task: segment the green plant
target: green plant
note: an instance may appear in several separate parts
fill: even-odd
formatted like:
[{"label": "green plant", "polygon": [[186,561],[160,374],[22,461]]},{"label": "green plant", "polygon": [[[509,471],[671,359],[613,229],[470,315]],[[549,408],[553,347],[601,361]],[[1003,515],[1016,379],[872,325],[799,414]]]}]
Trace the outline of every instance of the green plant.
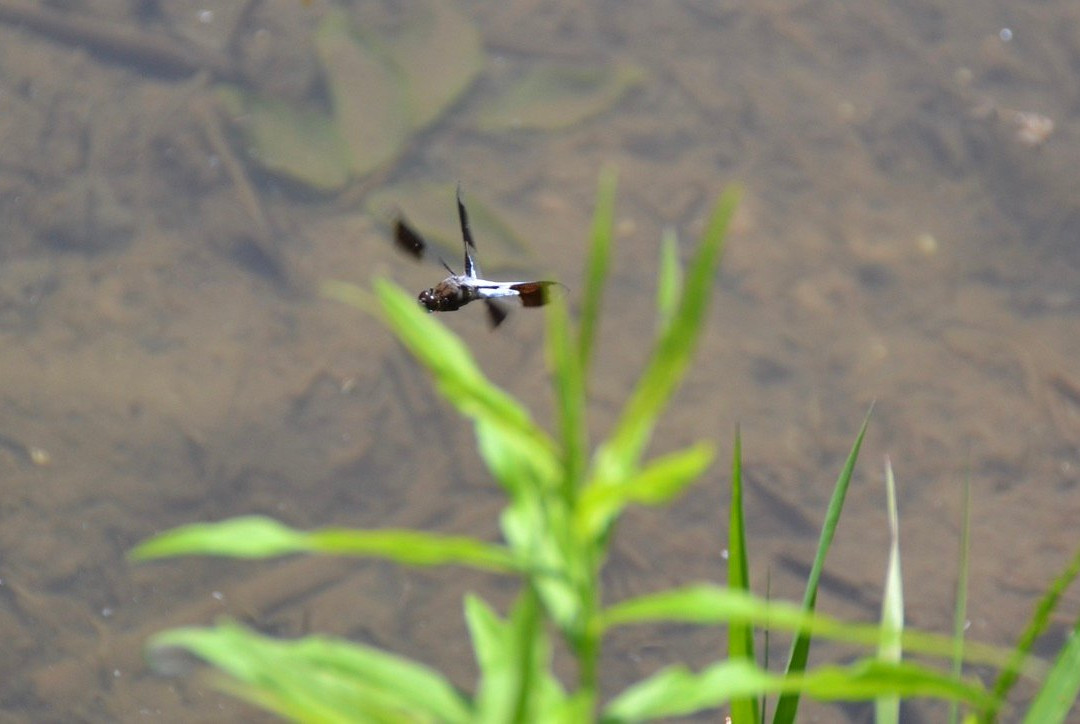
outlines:
[{"label": "green plant", "polygon": [[[463,565],[520,578],[522,589],[505,618],[476,595],[466,597],[465,614],[480,674],[472,695],[455,690],[442,675],[426,666],[374,648],[318,636],[289,641],[273,640],[227,620],[212,627],[178,629],[155,635],[149,646],[185,648],[224,671],[223,687],[256,704],[299,721],[566,721],[636,721],[728,706],[736,721],[761,721],[761,696],[780,696],[774,721],[793,721],[800,694],[827,700],[879,699],[887,713],[889,698],[937,696],[982,711],[993,711],[999,700],[977,681],[901,660],[901,650],[1029,670],[1028,658],[971,643],[959,654],[952,638],[904,630],[894,611],[888,626],[845,623],[814,612],[817,584],[861,443],[861,430],[837,483],[802,606],[770,601],[750,594],[741,499],[741,461],[738,435],[733,456],[729,587],[701,583],[602,606],[600,574],[616,523],[628,505],[666,505],[700,477],[713,461],[713,447],[704,442],[645,461],[645,454],[658,420],[686,370],[703,327],[726,230],[737,203],[736,189],[722,194],[683,278],[672,238],[664,242],[658,298],[660,328],[649,361],[608,438],[592,448],[586,423],[587,381],[609,263],[615,184],[612,175],[603,175],[591,237],[582,312],[575,327],[561,298],[553,301],[548,315],[547,353],[556,403],[555,435],[547,433],[515,399],[486,379],[464,344],[406,294],[386,281],[375,281],[376,304],[387,325],[427,369],[441,393],[474,423],[480,454],[509,500],[500,518],[503,544],[409,530],[344,530],[298,531],[261,516],[185,526],[148,540],[132,551],[137,560],[195,554],[263,558],[300,552],[379,557],[410,565]],[[608,702],[598,701],[599,660],[605,633],[614,627],[675,621],[729,628],[729,653],[698,673],[673,665],[629,687]],[[754,631],[766,629],[795,635],[791,658],[785,673],[770,673],[755,662]],[[805,667],[811,636],[880,649],[846,666]],[[550,671],[554,630],[579,664],[577,679],[569,688]],[[336,281],[325,286],[327,295],[369,309],[369,293]]]}]

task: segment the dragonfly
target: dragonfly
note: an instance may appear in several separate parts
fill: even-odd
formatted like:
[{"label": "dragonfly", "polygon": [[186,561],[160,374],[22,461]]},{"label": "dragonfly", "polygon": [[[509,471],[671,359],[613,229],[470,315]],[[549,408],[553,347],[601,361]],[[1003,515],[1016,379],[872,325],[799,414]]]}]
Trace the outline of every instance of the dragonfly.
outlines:
[{"label": "dragonfly", "polygon": [[[476,248],[459,184],[457,191],[457,206],[464,246],[464,274],[458,274],[443,259],[439,260],[450,275],[433,287],[421,291],[418,296],[419,304],[430,312],[444,312],[455,311],[474,301],[480,300],[485,303],[491,328],[498,327],[507,316],[507,310],[495,300],[514,297],[525,307],[540,307],[548,302],[552,288],[561,285],[553,281],[521,281],[499,282],[483,279],[474,258]],[[422,258],[428,250],[428,243],[399,213],[394,222],[393,231],[395,244],[402,250],[415,258]]]}]

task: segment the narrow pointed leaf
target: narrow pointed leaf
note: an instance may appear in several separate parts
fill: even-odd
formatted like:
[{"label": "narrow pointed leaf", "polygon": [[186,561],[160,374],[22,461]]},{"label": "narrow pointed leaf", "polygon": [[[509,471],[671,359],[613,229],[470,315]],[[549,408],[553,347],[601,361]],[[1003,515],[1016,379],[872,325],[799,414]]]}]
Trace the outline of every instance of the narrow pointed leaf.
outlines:
[{"label": "narrow pointed leaf", "polygon": [[594,537],[607,530],[611,523],[627,505],[636,504],[655,506],[668,503],[701,478],[712,462],[714,455],[713,447],[706,443],[700,443],[692,447],[660,457],[652,461],[625,482],[606,485],[592,485],[586,488],[580,498],[576,510],[578,528],[585,537]]},{"label": "narrow pointed leaf", "polygon": [[327,529],[311,532],[298,531],[269,518],[258,516],[245,516],[219,522],[192,524],[168,531],[143,542],[130,553],[133,559],[141,560],[188,555],[207,555],[243,558],[264,558],[299,553],[316,553],[383,558],[405,564],[423,566],[456,564],[497,571],[512,571],[518,568],[512,553],[505,547],[466,537],[448,537],[411,530],[373,530]]},{"label": "narrow pointed leaf", "polygon": [[[807,612],[795,605],[780,601],[768,601],[750,593],[708,584],[672,589],[627,600],[607,608],[602,614],[603,626],[608,627],[620,625],[663,622],[678,622],[717,625],[738,622],[788,631],[804,630],[819,637],[874,648],[880,640],[880,626],[875,624],[849,623],[821,614]],[[906,629],[901,637],[905,649],[935,656],[950,657],[954,649],[951,637]],[[1012,651],[997,647],[972,643],[964,654],[967,661],[999,666],[1012,659]],[[1021,667],[1028,674],[1037,675],[1046,668],[1042,662],[1028,658]]]},{"label": "narrow pointed leaf", "polygon": [[[844,503],[872,411],[872,406],[862,424],[836,483],[827,509],[814,559],[806,585],[802,604],[805,611],[810,612],[815,610],[818,590],[827,555],[837,528]],[[811,640],[808,634],[800,633],[793,642],[786,669],[787,673],[798,673],[806,668]],[[779,698],[773,720],[777,724],[795,721],[798,707],[798,696],[784,695]]]},{"label": "narrow pointed leaf", "polygon": [[[732,460],[732,484],[728,556],[728,586],[735,590],[750,591],[749,569],[743,512],[743,491],[741,471],[741,432],[736,428]],[[739,622],[733,622],[729,625],[728,636],[729,659],[735,661],[740,660],[755,663],[753,632],[755,627]],[[731,713],[734,721],[759,722],[760,718],[758,700],[755,696],[734,698],[731,703]]]},{"label": "narrow pointed leaf", "polygon": [[598,327],[604,289],[609,272],[611,247],[614,231],[614,215],[617,178],[614,170],[604,169],[600,175],[596,205],[592,223],[585,274],[585,290],[580,319],[578,344],[582,370],[586,380],[591,364],[592,352]]},{"label": "narrow pointed leaf", "polygon": [[884,694],[895,694],[907,697],[921,696],[961,700],[976,706],[985,706],[991,698],[978,683],[961,681],[922,666],[865,660],[847,667],[825,666],[801,675],[786,676],[769,673],[744,660],[730,660],[717,663],[696,674],[683,667],[672,667],[663,670],[618,696],[605,710],[603,722],[628,722],[665,717],[682,716],[717,708],[737,697],[745,698],[781,692],[800,693],[822,700],[865,700]]},{"label": "narrow pointed leaf", "polygon": [[[902,651],[901,635],[904,627],[904,610],[899,541],[899,519],[897,510],[896,489],[891,462],[886,457],[885,472],[890,538],[889,556],[882,604],[881,627],[881,639],[878,649],[878,660],[894,663],[901,661]],[[895,724],[899,721],[900,701],[895,694],[875,700],[876,720],[878,724]]]},{"label": "narrow pointed leaf", "polygon": [[1049,673],[1024,718],[1025,724],[1043,724],[1069,721],[1070,714],[1074,714],[1080,691],[1080,619],[1078,619],[1064,646],[1060,651]]},{"label": "narrow pointed leaf", "polygon": [[627,474],[640,458],[664,407],[682,379],[698,340],[710,305],[711,294],[727,228],[736,208],[739,194],[737,188],[729,188],[722,195],[711,216],[693,260],[689,267],[686,282],[675,315],[653,350],[647,367],[625,406],[613,433],[597,454],[597,476],[602,481],[617,480]]},{"label": "narrow pointed leaf", "polygon": [[229,688],[261,705],[299,721],[336,721],[377,720],[393,712],[396,721],[432,719],[449,722],[463,722],[472,720],[468,704],[440,674],[420,664],[374,648],[316,636],[293,640],[279,640],[264,636],[234,623],[226,622],[212,628],[181,628],[155,635],[149,644],[152,659],[162,660],[170,649],[183,649],[210,663],[230,675],[240,685]]},{"label": "narrow pointed leaf", "polygon": [[476,721],[498,723],[509,721],[548,721],[547,713],[565,706],[566,698],[558,682],[550,673],[551,647],[534,594],[527,590],[519,596],[509,619],[504,621],[481,599],[471,595],[466,598],[466,617],[480,669],[480,683],[475,699]]},{"label": "narrow pointed leaf", "polygon": [[1007,695],[1017,680],[1021,669],[1019,662],[1029,655],[1037,639],[1049,626],[1052,615],[1064,593],[1080,574],[1080,549],[1077,549],[1072,558],[1038,602],[1030,620],[1021,635],[1014,650],[1014,660],[1000,673],[993,687],[994,694],[999,702],[1004,702]]},{"label": "narrow pointed leaf", "polygon": [[664,230],[662,239],[658,277],[657,300],[658,330],[662,332],[669,326],[674,315],[682,288],[683,272],[678,254],[678,238],[674,229],[669,227]]},{"label": "narrow pointed leaf", "polygon": [[[959,565],[957,577],[953,623],[953,633],[955,645],[952,663],[952,673],[958,677],[963,671],[963,656],[966,632],[968,584],[970,565],[970,532],[971,522],[970,475],[965,475],[963,484],[962,507],[963,515],[959,548]],[[954,704],[949,705],[948,724],[955,724],[959,719],[959,708]]]},{"label": "narrow pointed leaf", "polygon": [[572,504],[578,493],[588,462],[588,442],[586,420],[586,396],[584,372],[577,346],[573,343],[571,325],[565,303],[561,297],[555,297],[549,306],[548,318],[547,350],[548,366],[551,371],[564,468],[562,496],[567,505]]}]

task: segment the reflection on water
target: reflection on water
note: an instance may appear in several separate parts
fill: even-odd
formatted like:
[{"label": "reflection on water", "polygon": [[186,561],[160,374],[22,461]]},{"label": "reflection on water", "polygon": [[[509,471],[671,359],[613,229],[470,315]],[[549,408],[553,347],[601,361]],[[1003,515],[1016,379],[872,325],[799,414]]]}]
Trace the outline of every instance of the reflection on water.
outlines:
[{"label": "reflection on water", "polygon": [[[198,682],[146,675],[138,649],[151,631],[228,614],[284,635],[319,630],[380,644],[448,670],[462,687],[472,678],[460,613],[464,590],[500,596],[490,578],[352,562],[296,560],[267,564],[191,561],[133,567],[123,557],[136,540],[177,523],[259,511],[298,525],[394,525],[495,536],[496,492],[480,474],[469,433],[427,389],[426,381],[372,320],[316,296],[319,279],[390,275],[418,289],[430,276],[395,259],[371,201],[381,189],[466,185],[532,250],[535,269],[577,286],[597,173],[605,163],[620,169],[619,241],[595,387],[597,429],[609,421],[644,357],[659,237],[666,226],[692,237],[719,188],[736,179],[749,189],[729,250],[713,322],[695,370],[655,445],[659,451],[701,436],[726,440],[739,420],[751,479],[752,564],[777,596],[796,597],[828,492],[864,411],[876,399],[871,430],[832,561],[825,608],[840,615],[871,617],[886,550],[880,454],[891,453],[900,488],[909,620],[917,626],[947,629],[959,522],[961,480],[969,475],[974,489],[973,637],[1006,643],[1075,542],[1077,451],[1080,447],[1079,294],[1076,95],[1076,5],[1061,1],[1004,10],[993,3],[843,7],[826,3],[644,4],[608,11],[549,2],[468,4],[451,19],[478,32],[484,56],[457,96],[371,171],[345,164],[334,185],[310,184],[252,156],[255,144],[213,88],[222,80],[335,124],[334,102],[362,115],[366,98],[332,89],[312,38],[330,9],[312,3],[162,4],[147,16],[79,7],[59,14],[0,0],[3,114],[0,118],[0,332],[4,340],[0,451],[5,493],[0,509],[1,706],[7,719],[101,720],[251,717]],[[622,526],[606,581],[612,598],[723,573],[725,475],[721,470],[673,510],[635,514]],[[446,319],[480,350],[493,377],[546,410],[538,316],[519,315],[493,336],[471,315]],[[668,631],[622,634],[609,650],[604,684],[610,691],[675,658],[699,664],[713,657],[715,637]],[[404,2],[349,6],[352,34],[408,34],[429,4]],[[563,86],[536,101],[550,68],[578,68],[597,85]],[[501,97],[529,119],[484,126]],[[574,124],[551,123],[558,102]]]}]

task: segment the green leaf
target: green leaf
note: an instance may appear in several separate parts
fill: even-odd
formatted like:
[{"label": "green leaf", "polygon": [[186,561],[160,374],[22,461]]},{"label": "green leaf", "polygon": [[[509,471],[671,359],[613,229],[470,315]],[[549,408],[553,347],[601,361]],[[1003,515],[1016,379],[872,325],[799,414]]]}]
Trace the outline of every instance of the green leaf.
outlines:
[{"label": "green leaf", "polygon": [[583,373],[586,379],[591,365],[593,348],[598,327],[604,289],[610,268],[611,247],[614,231],[615,196],[617,183],[616,173],[607,167],[600,174],[585,271],[585,289],[580,316],[578,345]]},{"label": "green leaf", "polygon": [[[728,586],[735,590],[750,591],[750,578],[743,511],[743,490],[741,470],[741,432],[736,428],[732,459],[732,484],[728,556]],[[755,663],[753,626],[738,622],[733,622],[729,625],[728,640],[729,660]],[[731,704],[732,721],[761,722],[757,699],[752,696],[734,698]]]},{"label": "green leaf", "polygon": [[[952,672],[958,677],[963,671],[963,657],[967,617],[967,601],[970,564],[970,526],[971,520],[970,475],[965,475],[963,486],[963,499],[962,506],[963,514],[959,549],[959,561],[953,617],[954,654],[952,660]],[[948,724],[955,724],[959,719],[959,708],[954,704],[949,705]]]},{"label": "green leaf", "polygon": [[479,671],[479,683],[474,698],[474,704],[479,718],[486,719],[501,711],[506,718],[514,708],[514,703],[520,690],[520,680],[513,668],[514,657],[510,652],[512,646],[508,645],[507,626],[483,600],[469,593],[465,600],[465,615]]},{"label": "green leaf", "polygon": [[[890,460],[886,458],[885,470],[890,538],[890,547],[882,605],[881,626],[881,639],[878,649],[878,660],[895,663],[900,661],[902,656],[902,647],[901,636],[904,626],[904,609],[899,540],[899,523],[897,507],[895,482]],[[876,720],[878,724],[895,724],[899,721],[900,709],[900,699],[895,694],[875,700]]]},{"label": "green leaf", "polygon": [[588,461],[588,433],[586,419],[586,395],[584,374],[577,346],[573,343],[571,325],[565,302],[557,295],[549,304],[547,332],[547,351],[548,365],[551,370],[560,439],[563,458],[563,483],[561,495],[566,505],[571,505],[578,494],[578,489],[582,484]]},{"label": "green leaf", "polygon": [[993,687],[993,691],[998,702],[1004,702],[1009,691],[1016,682],[1021,669],[1020,662],[1030,654],[1036,640],[1049,626],[1052,615],[1064,593],[1080,574],[1080,549],[1077,549],[1072,558],[1040,599],[1027,625],[1021,635],[1014,649],[1014,658],[999,675]]},{"label": "green leaf", "polygon": [[1026,714],[1023,721],[1027,724],[1041,724],[1067,721],[1073,711],[1080,693],[1080,619],[1077,620],[1064,646],[1060,651],[1047,677]]},{"label": "green leaf", "polygon": [[247,558],[265,558],[297,553],[318,553],[353,556],[378,557],[409,565],[425,566],[455,564],[496,571],[515,571],[518,567],[512,552],[501,546],[466,537],[448,537],[411,530],[372,530],[326,529],[313,532],[297,531],[269,518],[258,516],[245,516],[214,523],[191,524],[168,531],[143,542],[131,552],[131,557],[140,560],[187,555],[208,555]]},{"label": "green leaf", "polygon": [[654,506],[666,504],[677,497],[688,487],[700,479],[714,459],[714,450],[711,444],[699,443],[692,447],[657,458],[624,482],[602,485],[590,485],[583,492],[576,508],[577,526],[583,539],[593,539],[604,533],[627,505],[638,504]]},{"label": "green leaf", "polygon": [[151,659],[161,659],[168,649],[183,649],[211,663],[234,678],[235,683],[227,688],[276,713],[302,722],[387,721],[427,721],[466,722],[472,719],[468,703],[440,674],[418,663],[369,647],[317,636],[288,641],[265,637],[230,621],[211,628],[177,628],[154,636],[149,643]]},{"label": "green leaf", "polygon": [[[827,509],[814,559],[806,585],[802,604],[805,611],[812,612],[816,609],[816,598],[826,558],[837,528],[850,483],[872,411],[872,406],[865,417],[836,483]],[[786,669],[787,673],[797,673],[806,669],[811,639],[808,633],[800,632],[793,641]],[[773,721],[779,724],[786,724],[795,720],[798,707],[798,697],[785,695],[777,703]]]},{"label": "green leaf", "polygon": [[480,722],[549,721],[547,714],[565,705],[566,698],[558,682],[550,673],[551,647],[534,593],[527,590],[520,595],[508,621],[504,621],[480,599],[471,595],[466,598],[466,617],[480,669],[480,685],[475,698],[476,720]]},{"label": "green leaf", "polygon": [[597,452],[597,478],[602,484],[625,477],[641,457],[661,412],[682,379],[698,340],[710,305],[712,290],[726,231],[737,204],[739,191],[730,187],[720,198],[710,218],[697,251],[688,271],[687,280],[674,317],[654,348],[646,369],[630,396],[611,436]]},{"label": "green leaf", "polygon": [[190,524],[173,529],[144,541],[130,552],[130,557],[136,560],[144,560],[185,555],[213,555],[243,558],[265,558],[310,551],[306,535],[272,519],[260,516],[245,516],[218,522]]},{"label": "green leaf", "polygon": [[696,674],[681,666],[664,669],[615,698],[604,712],[604,722],[629,722],[662,717],[681,716],[719,707],[735,698],[746,698],[778,692],[800,693],[824,700],[864,700],[887,694],[915,697],[920,696],[962,700],[977,706],[985,706],[991,698],[977,682],[968,683],[921,666],[865,660],[847,667],[825,666],[804,674],[784,676],[768,673],[747,660],[730,660],[717,663]]},{"label": "green leaf", "polygon": [[424,566],[455,564],[496,571],[511,572],[519,568],[511,551],[502,546],[467,537],[445,536],[407,529],[362,530],[328,529],[314,532],[308,535],[311,550],[328,554],[385,558],[407,565]]},{"label": "green leaf", "polygon": [[683,271],[678,254],[678,240],[676,232],[673,228],[668,227],[664,230],[662,239],[658,277],[657,300],[658,323],[657,328],[662,333],[669,326],[674,315],[682,288]]},{"label": "green leaf", "polygon": [[[880,640],[881,626],[862,623],[848,623],[821,614],[808,612],[795,605],[780,601],[768,601],[747,592],[706,584],[668,590],[628,600],[612,606],[602,613],[602,623],[607,628],[618,625],[663,622],[678,622],[716,625],[737,622],[778,630],[797,631],[803,630],[818,637],[875,648]],[[905,649],[936,656],[948,657],[952,655],[954,647],[951,637],[905,629],[901,638]],[[1012,659],[1012,651],[997,647],[972,643],[965,653],[965,660],[999,666]],[[1046,667],[1036,659],[1025,659],[1021,669],[1035,676]]]},{"label": "green leaf", "polygon": [[560,468],[555,444],[547,434],[532,421],[526,409],[512,397],[487,380],[464,343],[443,325],[436,321],[417,304],[416,300],[386,280],[376,280],[374,286],[384,320],[400,340],[431,373],[440,392],[466,417],[500,430],[504,439],[513,441],[518,455],[528,457],[531,465],[538,469],[556,471]]}]

